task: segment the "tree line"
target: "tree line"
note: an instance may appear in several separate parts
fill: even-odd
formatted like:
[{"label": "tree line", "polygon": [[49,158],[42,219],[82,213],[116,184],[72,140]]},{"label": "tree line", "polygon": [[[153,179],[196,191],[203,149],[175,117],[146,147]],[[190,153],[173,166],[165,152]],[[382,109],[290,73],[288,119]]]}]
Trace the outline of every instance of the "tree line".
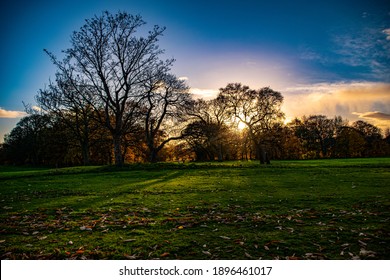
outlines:
[{"label": "tree line", "polygon": [[127,162],[181,160],[243,160],[256,159],[263,163],[270,163],[270,159],[282,159],[383,156],[390,155],[389,136],[383,137],[380,129],[366,122],[360,121],[350,124],[339,116],[331,119],[325,116],[317,115],[297,119],[284,125],[284,115],[281,109],[283,98],[282,94],[267,87],[255,90],[239,83],[232,83],[220,89],[218,96],[211,100],[193,99],[184,80],[171,73],[173,59],[161,60],[165,50],[160,49],[158,42],[165,29],[157,26],[142,36],[145,23],[141,17],[121,12],[115,15],[105,12],[100,16],[95,16],[71,36],[71,47],[63,52],[63,58],[59,59],[52,53],[45,50],[57,69],[55,79],[38,92],[35,99],[39,109],[28,108],[28,113],[5,138],[0,150],[0,159],[3,163],[66,166],[70,165],[113,164],[120,166]]}]

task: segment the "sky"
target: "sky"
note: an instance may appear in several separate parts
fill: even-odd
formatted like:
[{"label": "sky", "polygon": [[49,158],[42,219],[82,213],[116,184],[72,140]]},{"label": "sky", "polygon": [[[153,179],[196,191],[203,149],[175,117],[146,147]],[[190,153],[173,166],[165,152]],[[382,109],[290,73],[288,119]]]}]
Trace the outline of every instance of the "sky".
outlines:
[{"label": "sky", "polygon": [[305,115],[323,114],[329,117],[340,115],[350,121],[363,120],[374,124],[383,129],[390,127],[390,5],[383,0],[329,0],[325,1],[281,0],[268,1],[258,0],[223,1],[215,0],[180,1],[176,0],[86,0],[57,0],[14,0],[1,2],[0,17],[1,35],[0,56],[0,142],[25,114],[23,103],[35,105],[34,97],[55,75],[55,68],[42,49],[46,49],[61,58],[61,51],[70,47],[70,35],[84,24],[85,20],[101,14],[105,10],[114,13],[120,11],[141,15],[146,22],[149,30],[155,25],[167,27],[158,45],[165,50],[164,57],[176,59],[171,72],[186,80],[194,96],[209,99],[215,97],[219,89],[232,82],[239,82],[254,89],[268,86],[282,93],[284,100],[283,109],[288,120]]}]

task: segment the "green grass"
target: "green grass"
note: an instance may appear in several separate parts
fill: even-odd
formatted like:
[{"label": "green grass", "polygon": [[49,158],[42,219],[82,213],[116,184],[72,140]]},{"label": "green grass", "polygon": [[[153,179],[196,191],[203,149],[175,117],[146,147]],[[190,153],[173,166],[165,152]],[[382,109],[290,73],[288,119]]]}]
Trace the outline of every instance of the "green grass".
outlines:
[{"label": "green grass", "polygon": [[354,159],[350,160],[276,161],[270,166],[261,166],[256,162],[199,163],[181,164],[171,163],[132,165],[119,169],[112,167],[80,167],[59,169],[0,167],[0,220],[0,259],[273,259],[390,259],[390,159]]}]

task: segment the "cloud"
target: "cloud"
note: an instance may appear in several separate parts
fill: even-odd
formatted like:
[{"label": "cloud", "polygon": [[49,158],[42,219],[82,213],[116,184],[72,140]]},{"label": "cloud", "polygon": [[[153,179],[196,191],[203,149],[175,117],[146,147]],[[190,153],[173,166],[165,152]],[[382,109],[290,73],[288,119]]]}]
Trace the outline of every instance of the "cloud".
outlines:
[{"label": "cloud", "polygon": [[193,94],[195,99],[199,99],[201,98],[207,100],[213,99],[214,98],[218,95],[219,91],[214,89],[205,89],[195,88],[191,88],[190,91],[191,94]]},{"label": "cloud", "polygon": [[[383,128],[390,127],[390,83],[360,82],[351,82],[349,83],[323,83],[307,85],[301,85],[294,87],[287,88],[281,91],[285,98],[283,109],[289,119],[305,115],[322,114],[331,117],[339,115],[351,121],[355,121],[359,119],[364,119]],[[355,113],[357,112],[366,112],[364,113]]]},{"label": "cloud", "polygon": [[386,129],[390,128],[390,114],[376,111],[374,112],[365,112],[363,113],[353,112],[353,114],[358,116],[358,118],[368,122],[372,123],[383,130],[381,131],[384,131]]},{"label": "cloud", "polygon": [[187,81],[190,79],[186,76],[182,76],[178,78],[179,80],[183,81]]},{"label": "cloud", "polygon": [[367,112],[363,113],[353,112],[352,114],[359,116],[359,118],[373,119],[382,120],[390,120],[390,114],[388,114],[376,111],[377,112]]},{"label": "cloud", "polygon": [[25,112],[19,111],[12,111],[6,110],[2,108],[0,108],[0,118],[19,118],[23,117],[27,115]]},{"label": "cloud", "polygon": [[303,45],[299,47],[299,58],[303,60],[310,61],[315,61],[323,64],[327,64],[329,61],[329,59],[319,53],[309,46],[305,45]]},{"label": "cloud", "polygon": [[350,72],[356,72],[366,79],[370,79],[374,78],[389,82],[390,80],[390,74],[388,66],[390,62],[390,28],[385,29],[377,24],[372,24],[362,27],[358,27],[354,30],[346,31],[333,35],[333,46],[331,50],[334,55],[333,60],[335,64],[340,64],[350,67]]},{"label": "cloud", "polygon": [[386,40],[390,40],[390,28],[388,28],[382,31],[385,35],[386,33]]}]

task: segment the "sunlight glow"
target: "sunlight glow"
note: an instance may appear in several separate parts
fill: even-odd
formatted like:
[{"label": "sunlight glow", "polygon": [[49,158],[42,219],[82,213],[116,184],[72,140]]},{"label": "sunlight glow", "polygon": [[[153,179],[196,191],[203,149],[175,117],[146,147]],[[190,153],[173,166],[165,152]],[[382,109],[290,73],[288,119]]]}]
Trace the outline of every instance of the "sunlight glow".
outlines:
[{"label": "sunlight glow", "polygon": [[241,131],[245,129],[246,128],[246,124],[240,121],[239,120],[237,127],[238,130]]}]

